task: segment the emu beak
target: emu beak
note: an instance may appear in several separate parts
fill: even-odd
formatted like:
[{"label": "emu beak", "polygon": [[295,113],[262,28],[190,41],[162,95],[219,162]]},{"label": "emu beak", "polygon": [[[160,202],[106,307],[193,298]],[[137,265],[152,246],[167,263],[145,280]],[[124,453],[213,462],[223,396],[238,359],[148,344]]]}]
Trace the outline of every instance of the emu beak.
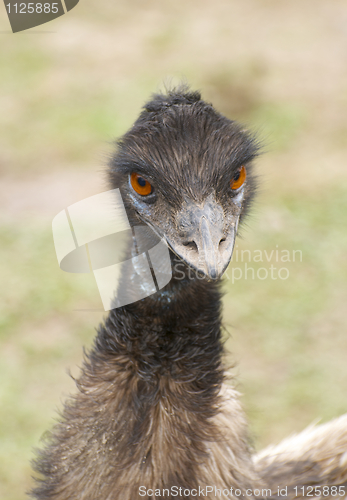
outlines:
[{"label": "emu beak", "polygon": [[186,203],[184,207],[177,216],[178,234],[179,238],[169,241],[172,250],[193,269],[200,275],[204,275],[213,280],[221,277],[225,271],[231,259],[235,240],[239,215],[235,216],[226,223],[224,212],[220,204],[215,201],[214,197],[210,195],[202,206],[192,202]]}]

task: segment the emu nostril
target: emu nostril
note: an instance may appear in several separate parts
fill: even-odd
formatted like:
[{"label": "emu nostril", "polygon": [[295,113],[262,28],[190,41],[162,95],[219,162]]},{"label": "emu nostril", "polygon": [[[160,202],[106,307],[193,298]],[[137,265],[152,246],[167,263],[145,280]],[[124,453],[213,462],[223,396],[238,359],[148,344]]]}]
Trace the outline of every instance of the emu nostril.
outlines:
[{"label": "emu nostril", "polygon": [[226,243],[226,237],[224,237],[220,240],[219,245],[218,247],[219,251],[223,251],[225,247]]},{"label": "emu nostril", "polygon": [[198,248],[195,242],[193,241],[189,241],[187,242],[183,242],[183,245],[191,250],[193,250],[197,252],[198,252]]}]

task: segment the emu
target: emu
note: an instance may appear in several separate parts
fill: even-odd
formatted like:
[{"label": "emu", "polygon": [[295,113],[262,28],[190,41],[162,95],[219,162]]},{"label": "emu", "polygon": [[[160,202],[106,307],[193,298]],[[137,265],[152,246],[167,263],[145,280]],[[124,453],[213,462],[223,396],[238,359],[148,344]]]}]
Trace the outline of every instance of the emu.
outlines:
[{"label": "emu", "polygon": [[[224,117],[202,99],[200,94],[182,86],[165,94],[154,95],[131,128],[119,141],[109,167],[110,186],[120,190],[131,225],[147,225],[168,244],[173,275],[169,284],[149,297],[111,310],[104,323],[99,326],[93,347],[86,356],[75,395],[66,402],[61,419],[49,435],[44,449],[39,452],[34,467],[38,474],[36,487],[30,494],[38,500],[133,500],[137,498],[194,498],[199,495],[207,499],[217,498],[212,486],[236,499],[240,494],[251,498],[278,495],[277,487],[329,484],[338,479],[340,485],[346,481],[346,416],[329,425],[323,433],[325,437],[334,429],[339,437],[343,436],[345,446],[336,450],[332,441],[325,438],[324,453],[316,445],[320,428],[310,429],[296,439],[302,447],[294,446],[295,440],[253,457],[246,423],[237,392],[226,381],[227,377],[223,362],[220,279],[229,264],[238,227],[247,215],[257,186],[252,164],[259,153],[258,141],[237,123]],[[288,490],[288,498],[294,498],[293,488]],[[129,240],[129,254],[134,250]],[[269,486],[272,493],[262,493]]]}]

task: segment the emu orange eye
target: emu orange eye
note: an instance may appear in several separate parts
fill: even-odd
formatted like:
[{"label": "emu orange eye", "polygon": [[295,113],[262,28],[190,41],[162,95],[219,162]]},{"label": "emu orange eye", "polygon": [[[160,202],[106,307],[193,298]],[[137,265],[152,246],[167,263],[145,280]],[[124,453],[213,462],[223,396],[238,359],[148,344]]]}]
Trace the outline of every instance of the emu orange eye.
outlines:
[{"label": "emu orange eye", "polygon": [[239,171],[230,182],[230,186],[232,190],[236,190],[240,188],[244,183],[246,179],[246,168],[243,166],[242,166]]},{"label": "emu orange eye", "polygon": [[130,179],[131,185],[135,192],[143,196],[146,196],[152,193],[152,187],[151,185],[148,181],[138,174],[136,173],[132,173],[130,177]]}]

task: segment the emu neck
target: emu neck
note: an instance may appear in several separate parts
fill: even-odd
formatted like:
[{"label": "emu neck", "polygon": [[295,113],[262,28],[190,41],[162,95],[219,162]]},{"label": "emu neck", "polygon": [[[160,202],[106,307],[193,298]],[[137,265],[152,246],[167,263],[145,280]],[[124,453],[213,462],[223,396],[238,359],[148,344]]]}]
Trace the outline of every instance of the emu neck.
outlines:
[{"label": "emu neck", "polygon": [[128,360],[127,367],[140,379],[154,383],[161,377],[169,376],[177,381],[205,381],[210,385],[221,384],[222,378],[220,365],[222,352],[221,335],[221,303],[218,283],[186,279],[180,282],[174,277],[171,283],[160,292],[136,303],[111,311],[104,325],[99,330],[96,341],[95,352],[112,357],[121,357]]},{"label": "emu neck", "polygon": [[84,500],[104,499],[115,500],[119,498],[126,500],[141,499],[140,486],[154,489],[177,487],[198,489],[200,485],[214,484],[222,488],[250,488],[254,475],[247,444],[246,430],[239,404],[232,390],[221,389],[223,379],[220,319],[220,295],[218,283],[183,279],[179,284],[174,276],[169,286],[160,293],[128,306],[111,311],[104,325],[100,325],[94,346],[84,364],[81,376],[77,382],[79,391],[65,407],[62,421],[55,430],[50,443],[37,462],[36,469],[45,478],[33,493],[38,500],[52,498],[62,500],[80,498]]},{"label": "emu neck", "polygon": [[[215,430],[210,420],[218,413],[219,394],[223,379],[223,371],[221,362],[222,350],[220,322],[220,294],[218,284],[195,280],[177,283],[175,279],[160,293],[128,306],[111,311],[104,325],[99,328],[94,349],[89,356],[89,365],[82,383],[89,392],[90,388],[100,410],[99,428],[104,428],[105,435],[117,436],[118,466],[128,468],[152,454],[148,467],[158,467],[162,460],[166,460],[169,474],[178,467],[191,468],[190,463],[193,449],[198,462],[206,453],[203,442],[215,439]],[[172,460],[168,458],[176,438],[164,439],[164,435],[181,436],[181,445],[186,452]],[[113,423],[115,412],[124,424],[114,428]],[[93,384],[94,379],[100,381],[96,389]]]}]

